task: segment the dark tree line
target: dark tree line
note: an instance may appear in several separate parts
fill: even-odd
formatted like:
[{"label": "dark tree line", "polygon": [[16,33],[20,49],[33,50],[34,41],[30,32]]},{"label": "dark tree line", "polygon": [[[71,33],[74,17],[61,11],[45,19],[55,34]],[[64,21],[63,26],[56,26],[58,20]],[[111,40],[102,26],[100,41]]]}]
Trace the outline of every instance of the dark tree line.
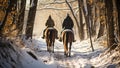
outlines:
[{"label": "dark tree line", "polygon": [[[83,0],[78,0],[79,5],[79,9],[80,17],[84,17],[86,23],[85,26],[86,24],[86,29],[87,37],[92,37],[96,36],[96,38],[98,38],[104,35],[105,33],[107,36],[108,48],[109,46],[112,50],[113,49],[117,46],[120,39],[119,28],[120,30],[119,15],[119,1],[117,0],[108,0],[110,1],[106,0],[85,0],[87,1]],[[83,29],[83,27],[81,28],[82,27],[78,28],[82,31],[81,33],[85,34],[83,32],[81,29]],[[80,26],[82,26],[83,23],[81,23],[83,21],[79,21],[80,23]],[[97,26],[99,23],[99,27]],[[84,37],[83,38],[80,37],[82,40]],[[99,30],[96,29],[99,28]],[[79,19],[81,20],[81,18]],[[83,34],[82,36],[84,36]]]},{"label": "dark tree line", "polygon": [[[26,8],[25,10],[26,4],[26,0],[18,0],[20,1],[14,0],[16,1],[12,0],[6,0],[4,1],[5,0],[1,1],[1,5],[0,7],[4,8],[0,10],[2,11],[0,12],[4,12],[0,15],[4,14],[2,15],[6,15],[1,20],[0,24],[1,22],[0,29],[0,36],[3,37],[10,37],[21,36],[22,34],[23,27],[24,21],[25,12]],[[26,34],[27,38],[31,37],[32,38],[33,27],[34,23],[36,10],[37,6],[37,0],[30,0],[30,6],[31,4],[29,11],[27,23]]]}]

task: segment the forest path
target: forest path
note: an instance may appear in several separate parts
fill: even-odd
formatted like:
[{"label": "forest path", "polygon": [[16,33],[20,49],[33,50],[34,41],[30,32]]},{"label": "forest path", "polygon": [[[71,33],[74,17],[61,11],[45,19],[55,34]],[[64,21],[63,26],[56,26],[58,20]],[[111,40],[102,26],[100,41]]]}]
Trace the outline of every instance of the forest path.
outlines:
[{"label": "forest path", "polygon": [[36,50],[35,52],[39,58],[40,59],[46,64],[48,64],[48,65],[53,63],[55,64],[57,68],[91,68],[92,65],[90,60],[93,58],[98,57],[96,56],[100,56],[98,55],[103,51],[103,47],[102,46],[98,46],[100,45],[96,42],[93,43],[95,51],[93,53],[91,48],[90,45],[89,40],[87,40],[80,42],[78,41],[73,43],[71,53],[71,57],[65,57],[64,55],[64,51],[62,42],[60,42],[57,40],[56,39],[54,50],[55,48],[55,52],[54,53],[50,53],[46,51],[46,44],[45,40],[41,39],[39,39],[38,42],[35,43],[39,44],[37,48],[39,51]]}]

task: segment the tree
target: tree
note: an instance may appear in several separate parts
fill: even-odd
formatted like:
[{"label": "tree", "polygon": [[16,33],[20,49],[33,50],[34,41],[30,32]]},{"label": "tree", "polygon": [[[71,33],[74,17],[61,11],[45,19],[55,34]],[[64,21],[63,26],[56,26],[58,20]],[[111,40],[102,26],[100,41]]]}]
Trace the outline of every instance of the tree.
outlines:
[{"label": "tree", "polygon": [[118,39],[120,43],[120,0],[114,0],[116,1],[116,5],[118,14],[118,22],[117,27],[118,31],[117,35],[118,33]]},{"label": "tree", "polygon": [[94,48],[92,42],[92,36],[91,38],[92,34],[91,31],[92,33],[91,27],[93,26],[90,26],[92,23],[90,19],[91,19],[91,14],[90,16],[91,10],[90,11],[91,6],[91,2],[89,0],[87,3],[87,9],[88,13],[86,15],[86,21],[88,28],[90,40],[92,51],[94,51]]},{"label": "tree", "polygon": [[15,24],[16,19],[15,19],[17,15],[17,1],[15,0],[5,0],[7,1],[0,1],[3,2],[4,5],[4,2],[5,2],[6,7],[3,5],[2,5],[4,13],[5,13],[5,15],[3,19],[4,19],[1,24],[0,29],[0,34],[3,38],[4,35],[4,37],[8,36],[6,37],[11,37],[16,36],[17,32],[16,27],[16,22]]},{"label": "tree", "polygon": [[[4,26],[6,18],[8,14],[8,13],[7,9],[8,10],[9,3],[8,5],[8,0],[4,1],[5,0],[1,0],[0,3],[1,7],[0,5],[1,9],[0,7],[0,37],[2,34],[2,29]],[[6,11],[7,11],[7,12],[6,12]]]},{"label": "tree", "polygon": [[109,46],[111,50],[112,49],[116,46],[113,44],[117,43],[115,41],[114,29],[115,31],[114,27],[113,14],[113,1],[111,0],[107,1],[109,0],[105,0],[106,11],[107,21],[107,34],[108,44],[108,48]]},{"label": "tree", "polygon": [[33,29],[35,17],[37,8],[37,4],[38,0],[30,0],[30,8],[27,22],[26,32],[26,36],[27,40],[28,38],[32,38]]},{"label": "tree", "polygon": [[17,25],[17,29],[19,29],[18,34],[21,35],[22,35],[22,31],[24,22],[25,8],[26,4],[26,0],[20,0],[20,3],[18,0],[18,5],[19,3],[18,7],[19,11],[18,9],[18,21],[16,25]]},{"label": "tree", "polygon": [[104,35],[105,28],[106,26],[105,27],[106,22],[105,24],[106,21],[105,16],[105,7],[104,3],[105,5],[104,0],[101,1],[99,1],[97,7],[98,10],[96,10],[100,12],[98,13],[97,14],[97,15],[99,19],[99,23],[100,25],[97,37],[98,38]]},{"label": "tree", "polygon": [[79,21],[80,25],[79,26],[79,30],[80,34],[79,32],[80,36],[79,34],[81,40],[85,39],[84,38],[84,34],[83,23],[83,17],[82,8],[83,4],[82,4],[81,0],[78,0],[79,12]]}]

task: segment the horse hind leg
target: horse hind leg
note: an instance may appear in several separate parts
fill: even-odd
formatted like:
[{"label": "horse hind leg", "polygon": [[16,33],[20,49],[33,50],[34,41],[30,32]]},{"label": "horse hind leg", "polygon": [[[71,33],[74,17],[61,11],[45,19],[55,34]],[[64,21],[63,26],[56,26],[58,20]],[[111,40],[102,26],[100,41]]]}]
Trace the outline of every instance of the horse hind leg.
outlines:
[{"label": "horse hind leg", "polygon": [[49,48],[50,52],[54,53],[54,42],[51,42]]},{"label": "horse hind leg", "polygon": [[52,48],[52,53],[54,53],[54,42],[52,42],[52,47],[51,50]]},{"label": "horse hind leg", "polygon": [[48,52],[52,52],[52,43],[50,43],[49,49],[50,51]]},{"label": "horse hind leg", "polygon": [[50,46],[49,50],[50,48],[50,52],[54,53],[54,42],[52,41],[48,44],[51,44],[48,46]]},{"label": "horse hind leg", "polygon": [[71,48],[72,42],[70,42],[69,49],[69,55],[67,56],[71,57]]},{"label": "horse hind leg", "polygon": [[64,45],[64,55],[66,55],[66,51],[67,49],[66,45]]},{"label": "horse hind leg", "polygon": [[49,53],[49,46],[47,41],[47,50]]},{"label": "horse hind leg", "polygon": [[48,44],[47,49],[47,51],[50,52],[50,46]]},{"label": "horse hind leg", "polygon": [[68,56],[68,49],[67,42],[65,46],[64,44],[64,54],[67,58]]},{"label": "horse hind leg", "polygon": [[50,47],[50,43],[48,41],[47,47],[47,51],[50,52],[51,51]]}]

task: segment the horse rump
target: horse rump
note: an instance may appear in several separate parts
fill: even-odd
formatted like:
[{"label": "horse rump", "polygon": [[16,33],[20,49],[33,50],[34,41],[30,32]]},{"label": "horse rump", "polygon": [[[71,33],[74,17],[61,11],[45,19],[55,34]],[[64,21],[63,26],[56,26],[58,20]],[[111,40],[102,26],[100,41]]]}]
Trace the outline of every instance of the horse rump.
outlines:
[{"label": "horse rump", "polygon": [[74,36],[73,32],[69,30],[70,31],[64,31],[63,34],[63,38],[64,50],[64,55],[66,55],[66,57],[70,57],[71,55],[71,48],[73,40],[74,40]]},{"label": "horse rump", "polygon": [[47,51],[49,52],[53,51],[51,52],[54,52],[54,45],[56,34],[56,29],[54,28],[48,28],[45,33],[46,40],[47,46]]}]

